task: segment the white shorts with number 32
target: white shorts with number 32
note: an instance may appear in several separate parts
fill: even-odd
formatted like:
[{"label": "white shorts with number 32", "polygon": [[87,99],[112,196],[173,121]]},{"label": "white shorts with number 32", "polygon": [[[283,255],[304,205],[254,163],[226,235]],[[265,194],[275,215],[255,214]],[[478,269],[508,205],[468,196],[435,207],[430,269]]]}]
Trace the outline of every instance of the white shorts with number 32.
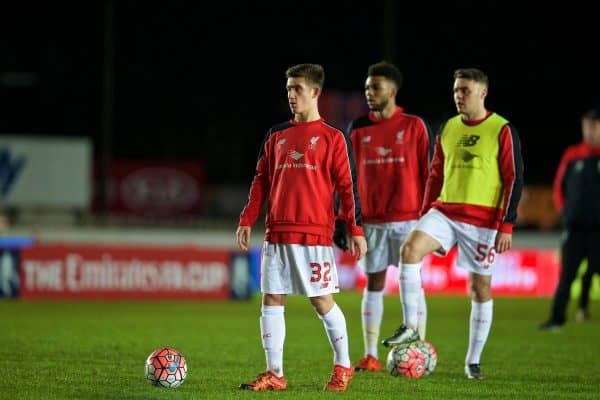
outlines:
[{"label": "white shorts with number 32", "polygon": [[311,246],[295,244],[274,243],[264,242],[262,251],[261,270],[261,292],[268,294],[303,294],[309,297],[319,296],[339,292],[338,278],[333,249],[331,246]]}]

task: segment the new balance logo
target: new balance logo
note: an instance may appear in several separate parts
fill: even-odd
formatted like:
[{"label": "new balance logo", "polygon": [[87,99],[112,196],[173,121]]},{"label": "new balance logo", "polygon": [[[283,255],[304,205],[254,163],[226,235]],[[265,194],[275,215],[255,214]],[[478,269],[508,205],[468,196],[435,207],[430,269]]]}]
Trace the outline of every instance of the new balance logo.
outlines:
[{"label": "new balance logo", "polygon": [[458,139],[457,146],[469,147],[473,146],[477,143],[481,136],[477,135],[468,135],[464,134],[459,140]]}]

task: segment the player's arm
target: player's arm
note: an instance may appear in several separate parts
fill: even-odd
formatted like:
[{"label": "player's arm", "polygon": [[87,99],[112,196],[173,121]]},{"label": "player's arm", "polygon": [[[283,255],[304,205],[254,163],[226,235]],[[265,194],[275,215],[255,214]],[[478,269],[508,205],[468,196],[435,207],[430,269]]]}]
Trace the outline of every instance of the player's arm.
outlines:
[{"label": "player's arm", "polygon": [[499,230],[496,239],[496,252],[501,253],[509,249],[512,245],[512,230],[516,217],[517,208],[521,195],[523,184],[523,163],[518,133],[512,124],[507,124],[503,128],[499,138],[500,149],[498,162],[499,162],[500,173],[503,184],[503,197],[504,203],[500,211],[503,213],[500,223]]},{"label": "player's arm", "polygon": [[[337,189],[334,195],[334,207],[335,223],[333,239],[334,244],[339,248],[344,251],[349,249],[349,236],[348,231],[341,207],[340,197]],[[351,168],[353,180],[355,188],[355,195],[358,199],[357,184],[357,175],[355,161],[355,155],[352,144],[352,135],[354,128],[354,121],[351,121],[348,126],[344,134],[345,142],[350,145],[351,151],[348,153],[353,157],[351,160]]]},{"label": "player's arm", "polygon": [[251,184],[248,200],[240,215],[238,227],[236,232],[237,244],[243,251],[247,251],[249,246],[250,238],[251,228],[260,214],[265,203],[268,193],[270,184],[269,180],[268,161],[268,157],[270,153],[269,147],[269,139],[271,135],[271,131],[269,131],[266,136],[260,148],[255,174]]},{"label": "player's arm", "polygon": [[555,207],[558,212],[562,212],[564,205],[564,180],[568,164],[570,159],[568,150],[564,152],[562,157],[553,182],[553,199]]},{"label": "player's arm", "polygon": [[366,252],[366,243],[362,226],[362,217],[356,181],[356,175],[352,150],[349,140],[345,135],[341,134],[334,137],[333,152],[332,156],[334,161],[332,174],[334,178],[335,185],[339,194],[340,204],[340,216],[346,222],[350,237],[351,236],[349,245],[350,253],[360,259]]},{"label": "player's arm", "polygon": [[430,166],[432,161],[435,145],[435,135],[429,124],[423,119],[419,118],[419,131],[420,133],[418,145],[417,154],[419,165],[419,172],[420,174],[422,187],[425,188],[429,174]]},{"label": "player's arm", "polygon": [[430,169],[425,188],[423,203],[420,214],[421,215],[425,214],[430,209],[432,204],[440,195],[444,177],[444,156],[441,144],[441,135],[437,135],[435,143],[435,147]]},{"label": "player's arm", "polygon": [[239,225],[236,231],[236,233],[237,243],[240,249],[244,251],[248,251],[250,242],[251,228],[250,226],[243,226]]}]

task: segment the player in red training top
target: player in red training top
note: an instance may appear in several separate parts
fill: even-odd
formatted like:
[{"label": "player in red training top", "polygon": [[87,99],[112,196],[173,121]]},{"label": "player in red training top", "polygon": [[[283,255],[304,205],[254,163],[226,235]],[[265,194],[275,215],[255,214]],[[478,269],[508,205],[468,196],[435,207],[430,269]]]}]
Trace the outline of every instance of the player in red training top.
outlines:
[{"label": "player in red training top", "polygon": [[445,122],[437,139],[420,220],[401,247],[402,300],[404,309],[407,313],[406,329],[393,340],[394,344],[410,341],[416,337],[417,305],[415,293],[419,291],[421,286],[420,268],[425,255],[434,251],[444,254],[456,245],[458,249],[457,267],[468,270],[471,304],[468,350],[465,361],[464,373],[468,379],[482,379],[483,375],[480,367],[480,357],[489,334],[493,315],[493,301],[491,295],[491,278],[496,254],[509,250],[512,244],[512,230],[523,182],[523,166],[518,134],[510,122],[496,113],[488,111],[485,107],[485,99],[488,93],[488,76],[477,68],[456,69],[454,76],[453,96],[458,114]]},{"label": "player in red training top", "polygon": [[[402,74],[395,65],[384,61],[369,66],[365,86],[365,95],[370,111],[367,115],[352,121],[347,130],[356,160],[358,188],[368,249],[363,266],[367,275],[367,284],[362,297],[361,312],[364,347],[364,356],[355,366],[356,371],[381,371],[381,365],[378,359],[378,347],[380,327],[383,314],[383,297],[387,266],[398,266],[400,246],[416,223],[422,203],[433,147],[433,136],[431,130],[422,118],[405,113],[396,103],[396,96],[402,84]],[[424,293],[421,288],[415,295],[419,302],[419,334],[424,340],[426,324],[426,306]],[[334,237],[339,247],[346,247],[345,225],[337,221],[336,225],[338,229]]]},{"label": "player in red training top", "polygon": [[299,64],[286,70],[288,104],[295,118],[270,128],[261,148],[247,204],[241,213],[237,234],[237,243],[242,250],[248,250],[251,228],[266,202],[266,232],[262,251],[261,276],[262,307],[260,321],[261,337],[266,356],[266,371],[260,374],[256,380],[241,384],[241,389],[258,390],[286,390],[286,382],[283,371],[283,349],[285,334],[284,305],[287,294],[302,294],[307,296],[323,323],[334,354],[333,374],[324,389],[334,391],[345,391],[354,373],[349,356],[347,328],[344,315],[333,299],[333,293],[339,292],[338,279],[331,238],[334,230],[334,190],[338,191],[351,234],[350,250],[359,260],[366,252],[366,242],[361,225],[361,216],[353,171],[353,159],[349,145],[341,131],[326,123],[319,114],[318,101],[324,82],[324,69],[318,64]]}]

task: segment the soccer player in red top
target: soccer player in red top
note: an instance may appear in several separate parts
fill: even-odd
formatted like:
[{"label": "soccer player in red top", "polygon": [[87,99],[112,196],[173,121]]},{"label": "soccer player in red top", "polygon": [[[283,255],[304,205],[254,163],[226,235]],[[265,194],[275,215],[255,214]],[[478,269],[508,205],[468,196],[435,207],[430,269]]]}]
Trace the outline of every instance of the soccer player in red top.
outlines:
[{"label": "soccer player in red top", "polygon": [[434,155],[425,193],[421,217],[401,248],[401,290],[403,309],[407,312],[406,329],[398,333],[390,344],[398,344],[418,339],[416,314],[417,306],[416,296],[421,286],[420,269],[424,256],[431,252],[446,253],[454,246],[458,247],[457,266],[468,271],[471,297],[471,308],[468,349],[465,361],[464,373],[468,379],[483,379],[483,374],[480,367],[480,358],[489,334],[493,317],[493,302],[491,290],[491,280],[496,254],[509,250],[512,244],[512,230],[521,193],[523,180],[523,167],[518,134],[513,125],[503,117],[486,109],[485,100],[488,93],[488,77],[483,71],[474,68],[457,69],[454,74],[453,96],[458,114],[445,122],[436,140]]},{"label": "soccer player in red top", "polygon": [[286,382],[283,371],[283,347],[285,335],[284,306],[286,294],[302,294],[308,296],[318,316],[322,320],[334,354],[333,374],[324,389],[332,391],[345,391],[354,373],[349,356],[347,328],[344,315],[333,299],[333,293],[339,292],[338,279],[332,244],[334,225],[334,190],[338,191],[351,234],[350,251],[359,260],[366,252],[366,242],[361,225],[361,214],[353,176],[353,158],[344,134],[324,121],[319,114],[318,101],[324,82],[324,69],[318,64],[298,64],[286,70],[288,103],[294,118],[289,121],[276,125],[269,130],[260,151],[255,175],[251,185],[248,201],[241,214],[237,233],[237,243],[242,250],[248,251],[251,229],[266,202],[266,230],[262,252],[261,277],[262,306],[260,321],[261,337],[266,356],[266,371],[260,374],[256,380],[241,384],[239,388],[257,391],[266,390],[286,390]]},{"label": "soccer player in red top", "polygon": [[[347,134],[351,142],[356,162],[358,187],[368,251],[365,257],[364,268],[367,275],[367,286],[364,291],[361,306],[362,329],[364,345],[364,356],[355,366],[356,371],[381,371],[381,365],[378,356],[379,331],[383,314],[383,298],[387,266],[398,266],[400,246],[416,223],[422,203],[433,147],[433,135],[427,123],[420,117],[406,113],[396,103],[396,96],[402,84],[402,74],[395,65],[384,61],[369,66],[365,86],[365,96],[370,112],[350,123]],[[424,340],[426,323],[426,306],[424,293],[421,289],[418,294],[419,304],[419,336]],[[337,246],[343,248],[345,235],[338,233],[333,238],[342,240]],[[340,223],[336,223],[338,230],[342,227]]]}]

